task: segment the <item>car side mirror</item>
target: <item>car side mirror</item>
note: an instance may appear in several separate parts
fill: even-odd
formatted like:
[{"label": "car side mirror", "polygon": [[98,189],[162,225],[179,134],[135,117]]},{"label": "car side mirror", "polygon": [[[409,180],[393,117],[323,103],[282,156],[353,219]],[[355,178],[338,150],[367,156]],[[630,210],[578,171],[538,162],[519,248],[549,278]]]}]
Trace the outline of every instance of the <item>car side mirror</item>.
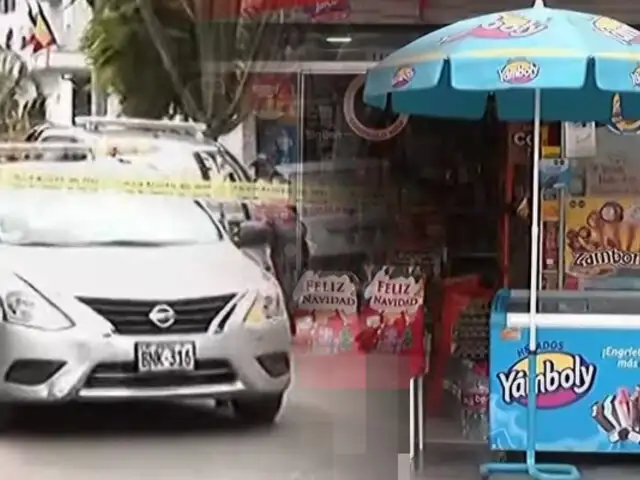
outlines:
[{"label": "car side mirror", "polygon": [[271,242],[272,230],[268,225],[263,222],[253,221],[247,221],[234,225],[230,232],[233,241],[240,247],[254,247],[267,245]]}]

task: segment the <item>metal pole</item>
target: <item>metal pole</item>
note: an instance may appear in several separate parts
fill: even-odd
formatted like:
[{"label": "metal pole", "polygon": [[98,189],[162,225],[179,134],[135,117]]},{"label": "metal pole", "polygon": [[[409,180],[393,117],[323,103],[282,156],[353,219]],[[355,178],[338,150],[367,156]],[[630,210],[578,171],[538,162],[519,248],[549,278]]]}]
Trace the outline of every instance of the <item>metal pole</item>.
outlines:
[{"label": "metal pole", "polygon": [[[91,69],[91,116],[101,116],[106,114],[105,109],[105,102],[104,93],[100,87],[98,82],[98,78],[94,69]],[[94,15],[102,10],[103,4],[103,0],[94,0],[93,13]]]},{"label": "metal pole", "polygon": [[[304,154],[304,145],[305,137],[304,133],[305,103],[305,74],[304,70],[300,69],[297,74],[298,127],[297,160],[294,177],[294,187],[295,203],[298,214],[301,219],[304,211],[303,184],[303,168],[302,166]],[[297,251],[302,252],[301,243],[307,240],[303,236],[303,230],[302,225],[298,221],[296,235],[298,244]],[[296,255],[296,276],[302,275],[302,260],[301,255]]]},{"label": "metal pole", "polygon": [[409,388],[410,401],[409,406],[409,420],[410,424],[409,439],[409,455],[412,468],[415,470],[417,466],[416,463],[416,407],[416,387],[417,379],[413,377],[410,381]]},{"label": "metal pole", "polygon": [[566,225],[566,213],[565,209],[566,197],[566,186],[562,186],[559,190],[558,198],[559,206],[558,236],[557,240],[558,250],[558,290],[564,290],[565,274],[565,237],[564,233]]}]

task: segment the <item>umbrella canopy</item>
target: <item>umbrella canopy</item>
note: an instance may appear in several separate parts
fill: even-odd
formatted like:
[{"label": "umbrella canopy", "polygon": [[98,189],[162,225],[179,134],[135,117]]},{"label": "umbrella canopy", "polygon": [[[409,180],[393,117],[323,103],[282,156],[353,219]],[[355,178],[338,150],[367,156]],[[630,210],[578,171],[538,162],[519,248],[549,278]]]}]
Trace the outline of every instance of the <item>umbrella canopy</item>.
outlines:
[{"label": "umbrella canopy", "polygon": [[499,118],[511,120],[531,120],[534,115],[534,90],[541,89],[541,117],[546,120],[581,121],[607,121],[611,119],[614,94],[620,93],[621,114],[628,118],[640,118],[640,95],[632,95],[640,90],[640,31],[611,18],[585,13],[547,8],[540,2],[532,8],[491,14],[459,22],[424,36],[392,54],[368,73],[364,94],[366,103],[382,108],[391,107],[395,112],[457,118],[478,118],[484,114],[488,95],[495,94]]}]

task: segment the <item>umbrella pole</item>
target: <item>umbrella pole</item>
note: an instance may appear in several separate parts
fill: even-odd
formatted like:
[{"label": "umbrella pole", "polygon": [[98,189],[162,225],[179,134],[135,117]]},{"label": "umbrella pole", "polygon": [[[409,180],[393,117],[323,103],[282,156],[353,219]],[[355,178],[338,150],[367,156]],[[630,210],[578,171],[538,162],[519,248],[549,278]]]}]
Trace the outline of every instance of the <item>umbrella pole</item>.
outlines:
[{"label": "umbrella pole", "polygon": [[536,322],[539,270],[539,208],[540,200],[539,169],[541,149],[540,140],[541,108],[541,91],[537,88],[534,93],[534,119],[531,206],[530,257],[530,272],[529,325],[528,377],[527,418],[527,445],[526,460],[529,471],[535,468],[536,436],[535,432],[536,418],[536,388],[537,358],[537,329]]},{"label": "umbrella pole", "polygon": [[537,88],[534,93],[534,121],[531,204],[531,237],[529,314],[530,318],[529,331],[528,376],[527,409],[527,440],[526,463],[487,463],[480,466],[480,474],[483,479],[489,478],[494,473],[500,474],[511,473],[527,475],[538,480],[580,480],[580,474],[576,466],[565,464],[536,464],[536,418],[537,408],[536,401],[537,345],[537,329],[536,320],[538,292],[539,268],[539,253],[540,193],[539,168],[541,152],[540,138],[541,122],[541,92]]},{"label": "umbrella pole", "polygon": [[528,474],[535,479],[544,480],[576,480],[580,478],[580,473],[574,465],[553,464],[544,465],[536,463],[536,415],[537,411],[536,398],[537,350],[537,329],[536,318],[538,303],[539,263],[540,207],[540,168],[541,146],[540,138],[541,122],[541,91],[537,88],[534,93],[534,116],[531,209],[531,256],[530,271],[529,324],[528,379],[527,410],[527,440],[526,465]]}]

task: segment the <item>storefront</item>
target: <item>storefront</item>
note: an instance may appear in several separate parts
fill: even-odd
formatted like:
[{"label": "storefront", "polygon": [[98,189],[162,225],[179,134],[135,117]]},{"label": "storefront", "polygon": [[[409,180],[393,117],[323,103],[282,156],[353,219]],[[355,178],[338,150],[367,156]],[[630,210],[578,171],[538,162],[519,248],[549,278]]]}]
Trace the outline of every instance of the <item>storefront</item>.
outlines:
[{"label": "storefront", "polygon": [[[456,420],[433,424],[426,430],[437,435],[433,440],[449,443],[466,436],[484,444],[486,435],[482,420],[488,399],[489,314],[491,301],[498,287],[518,285],[527,288],[529,255],[529,223],[528,200],[532,194],[530,190],[532,140],[530,126],[499,123],[489,108],[483,122],[459,122],[417,118],[404,119],[388,112],[378,117],[350,95],[367,63],[358,61],[302,66],[296,73],[299,108],[291,123],[297,127],[297,146],[279,133],[264,145],[287,146],[298,155],[293,163],[289,154],[280,156],[278,162],[300,165],[296,171],[306,176],[307,165],[325,164],[332,184],[340,183],[333,164],[344,165],[357,158],[379,173],[365,172],[363,182],[386,199],[381,249],[375,248],[376,233],[366,232],[358,253],[364,253],[365,262],[395,263],[403,253],[437,268],[425,269],[427,310],[436,321],[431,332],[435,339],[429,381],[429,415]],[[545,192],[542,286],[549,289],[627,288],[637,282],[637,237],[635,203],[627,196],[636,192],[637,173],[628,160],[635,135],[611,137],[613,129],[638,130],[635,122],[613,122],[592,132],[598,159],[589,165],[566,160],[561,151],[561,125],[546,125],[542,142],[545,156],[543,176],[555,187],[570,169],[572,176],[564,191]],[[339,350],[342,345],[329,334],[320,341]],[[363,210],[355,213],[360,227],[370,204],[366,201]],[[360,259],[336,269],[350,271],[362,263]],[[352,177],[343,185],[354,185],[361,167],[354,167]],[[583,199],[587,189],[607,198]],[[634,11],[619,17],[632,22]],[[335,329],[335,338],[342,338],[343,330]],[[615,102],[612,106],[612,119],[616,119]],[[446,410],[455,405],[454,416]],[[421,225],[412,222],[417,216]]]}]

